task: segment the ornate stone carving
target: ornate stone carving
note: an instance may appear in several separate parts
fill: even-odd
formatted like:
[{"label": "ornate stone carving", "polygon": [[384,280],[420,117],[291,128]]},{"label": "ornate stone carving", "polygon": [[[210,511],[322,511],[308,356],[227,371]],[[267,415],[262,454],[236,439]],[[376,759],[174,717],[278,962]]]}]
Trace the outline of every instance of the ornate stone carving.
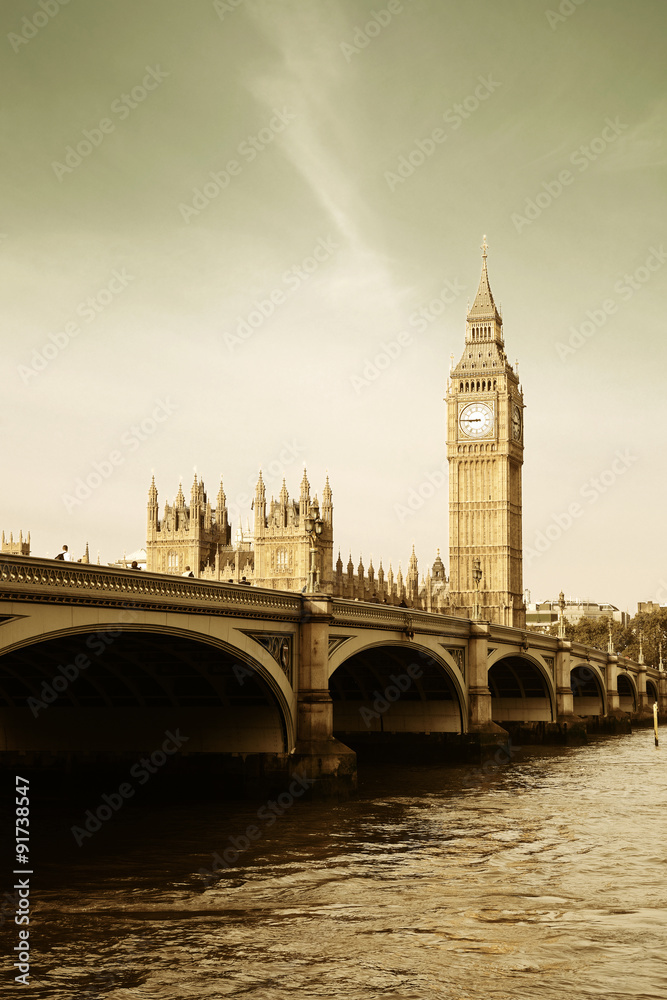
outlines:
[{"label": "ornate stone carving", "polygon": [[262,632],[252,632],[243,630],[244,634],[248,636],[261,645],[272,657],[282,669],[291,685],[293,677],[293,638],[291,634]]},{"label": "ornate stone carving", "polygon": [[177,577],[126,570],[117,570],[50,560],[24,559],[12,556],[6,558],[0,566],[0,598],[39,602],[131,607],[152,610],[164,610],[195,614],[218,614],[252,618],[279,618],[297,622],[301,615],[301,598],[296,594],[262,592],[250,587],[229,585],[193,578]]},{"label": "ornate stone carving", "polygon": [[465,650],[461,647],[451,647],[441,644],[445,650],[449,653],[454,660],[464,680],[466,675],[465,668]]}]

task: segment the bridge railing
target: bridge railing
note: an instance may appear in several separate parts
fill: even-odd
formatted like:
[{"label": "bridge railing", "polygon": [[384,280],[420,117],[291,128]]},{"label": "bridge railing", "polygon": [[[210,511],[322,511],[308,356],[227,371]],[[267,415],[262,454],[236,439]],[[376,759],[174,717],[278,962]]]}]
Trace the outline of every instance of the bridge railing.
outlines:
[{"label": "bridge railing", "polygon": [[358,627],[383,628],[407,632],[416,631],[423,633],[446,634],[467,637],[470,632],[470,623],[468,619],[412,609],[360,601],[334,598],[332,602],[333,623],[337,625],[346,625]]},{"label": "bridge railing", "polygon": [[30,557],[14,556],[3,553],[0,563],[0,599],[32,600],[46,602],[144,606],[154,609],[164,608],[195,613],[262,615],[298,620],[301,615],[301,599],[299,595],[253,587],[175,576]]}]

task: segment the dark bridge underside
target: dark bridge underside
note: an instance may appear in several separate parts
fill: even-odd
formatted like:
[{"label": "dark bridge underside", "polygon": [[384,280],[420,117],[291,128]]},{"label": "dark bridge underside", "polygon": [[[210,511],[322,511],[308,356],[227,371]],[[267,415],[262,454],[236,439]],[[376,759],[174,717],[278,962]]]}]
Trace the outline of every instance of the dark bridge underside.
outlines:
[{"label": "dark bridge underside", "polygon": [[597,674],[590,666],[581,664],[571,669],[571,689],[573,693],[573,708],[574,714],[582,717],[593,716],[600,716],[604,714],[604,701],[603,694]]},{"label": "dark bridge underside", "polygon": [[7,749],[131,749],[156,739],[171,725],[189,729],[188,751],[285,751],[286,731],[283,715],[267,683],[251,667],[222,649],[178,636],[115,630],[56,638],[16,650],[0,657],[0,722],[5,732]]},{"label": "dark bridge underside", "polygon": [[553,715],[553,708],[547,684],[539,669],[528,659],[518,656],[508,656],[498,661],[488,671],[488,682],[492,697],[492,716],[494,723],[552,721]]},{"label": "dark bridge underside", "polygon": [[462,710],[455,686],[443,665],[425,653],[397,646],[378,646],[355,654],[342,664],[330,678],[330,690],[334,706],[334,732],[344,742],[360,752],[367,739],[375,743],[381,738],[384,744],[390,735],[399,741],[402,734],[460,733],[462,729]]},{"label": "dark bridge underside", "polygon": [[646,685],[647,693],[647,697],[649,704],[649,708],[653,703],[658,701],[658,692],[656,684],[651,680],[647,680]]}]

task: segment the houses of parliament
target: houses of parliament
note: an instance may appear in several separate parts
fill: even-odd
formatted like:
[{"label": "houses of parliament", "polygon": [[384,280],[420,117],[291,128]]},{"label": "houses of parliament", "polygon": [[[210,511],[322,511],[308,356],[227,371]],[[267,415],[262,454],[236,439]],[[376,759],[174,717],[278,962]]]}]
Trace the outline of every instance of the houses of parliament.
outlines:
[{"label": "houses of parliament", "polygon": [[487,238],[482,245],[482,271],[476,296],[467,314],[464,349],[458,364],[450,370],[447,386],[447,452],[449,468],[449,577],[439,553],[421,580],[414,547],[405,573],[359,563],[355,570],[351,556],[345,567],[339,554],[334,566],[333,499],[328,476],[318,501],[304,471],[297,499],[291,499],[284,481],[278,497],[268,500],[260,471],[253,502],[254,528],[251,536],[231,526],[222,482],[213,507],[202,481],[195,476],[188,503],[180,485],[173,504],[166,503],[160,517],[157,488],[153,479],[149,490],[147,516],[146,571],[176,574],[190,572],[199,577],[291,591],[305,591],[314,559],[318,591],[344,598],[378,602],[472,617],[474,611],[481,619],[521,627],[525,625],[522,574],[522,518],[521,471],[523,460],[523,398],[517,372],[509,363],[504,349],[503,320],[492,295],[487,270]]}]

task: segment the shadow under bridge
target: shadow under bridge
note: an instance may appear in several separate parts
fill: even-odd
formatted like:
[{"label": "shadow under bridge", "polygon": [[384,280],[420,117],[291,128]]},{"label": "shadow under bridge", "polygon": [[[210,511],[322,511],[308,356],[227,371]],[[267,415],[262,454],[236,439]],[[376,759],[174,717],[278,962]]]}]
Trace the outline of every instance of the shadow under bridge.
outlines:
[{"label": "shadow under bridge", "polygon": [[117,629],[88,631],[48,638],[12,649],[0,657],[0,727],[6,751],[47,751],[51,753],[101,752],[122,754],[161,746],[166,731],[179,730],[187,739],[182,748],[187,753],[283,753],[288,750],[288,709],[264,668],[220,641],[206,642],[174,633]]},{"label": "shadow under bridge", "polygon": [[376,644],[353,654],[340,665],[330,677],[329,687],[333,703],[334,735],[362,755],[371,748],[378,748],[385,755],[392,745],[399,749],[443,741],[448,734],[461,734],[464,728],[465,709],[459,683],[450,666],[427,649],[402,644]]}]

